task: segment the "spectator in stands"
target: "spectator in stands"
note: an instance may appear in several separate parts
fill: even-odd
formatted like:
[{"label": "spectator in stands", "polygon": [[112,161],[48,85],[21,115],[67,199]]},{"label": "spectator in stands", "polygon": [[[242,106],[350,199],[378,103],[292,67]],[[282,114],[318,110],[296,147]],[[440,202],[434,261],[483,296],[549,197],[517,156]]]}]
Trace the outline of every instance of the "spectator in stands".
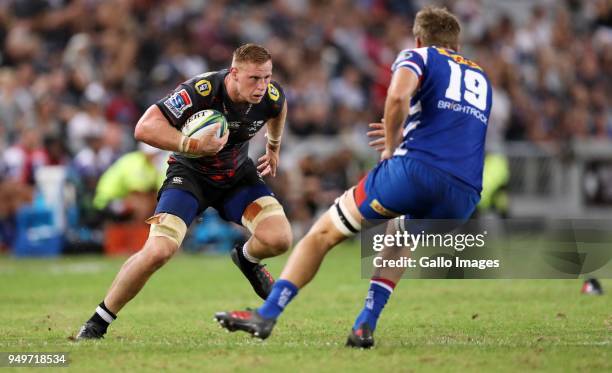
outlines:
[{"label": "spectator in stands", "polygon": [[[410,47],[409,23],[419,2],[411,0],[373,1],[273,1],[251,2],[124,0],[93,1],[39,0],[0,0],[0,158],[8,160],[7,179],[19,172],[32,182],[31,170],[23,173],[21,142],[24,128],[36,128],[40,140],[49,135],[64,138],[71,154],[81,163],[91,145],[85,138],[92,132],[104,133],[105,145],[122,154],[135,149],[131,134],[136,120],[147,106],[194,72],[223,68],[236,46],[248,41],[264,40],[275,57],[275,78],[282,83],[290,105],[286,143],[316,142],[321,138],[338,138],[338,152],[349,149],[358,157],[368,157],[367,142],[355,141],[368,122],[380,119],[392,61],[398,50]],[[456,0],[446,2],[463,19],[466,30],[463,48],[492,74],[500,109],[494,135],[498,144],[513,140],[560,144],[575,138],[610,140],[612,136],[611,92],[612,80],[612,6],[609,0],[547,2],[552,6],[536,5],[525,13],[506,14],[496,1]],[[322,174],[332,171],[334,180],[355,179],[360,173],[351,168],[326,169],[329,154],[318,154],[314,145],[317,171],[299,176],[300,168],[288,171],[288,178],[306,179],[305,185],[286,192],[287,209],[297,212],[291,222],[303,226],[328,196],[320,192]],[[39,162],[32,156],[28,168]],[[368,166],[360,160],[358,167]]]},{"label": "spectator in stands", "polygon": [[120,158],[100,177],[93,202],[96,209],[104,210],[114,217],[118,217],[139,223],[144,221],[153,214],[156,202],[157,191],[163,182],[165,173],[160,168],[160,161],[166,161],[158,157],[164,157],[165,152],[141,142],[137,151],[125,154]]},{"label": "spectator in stands", "polygon": [[40,132],[35,128],[27,128],[22,130],[17,143],[10,147],[5,151],[3,160],[6,167],[6,179],[19,183],[25,188],[30,189],[35,185],[35,175],[36,169],[48,163],[47,155],[42,145],[42,140],[40,136]]}]

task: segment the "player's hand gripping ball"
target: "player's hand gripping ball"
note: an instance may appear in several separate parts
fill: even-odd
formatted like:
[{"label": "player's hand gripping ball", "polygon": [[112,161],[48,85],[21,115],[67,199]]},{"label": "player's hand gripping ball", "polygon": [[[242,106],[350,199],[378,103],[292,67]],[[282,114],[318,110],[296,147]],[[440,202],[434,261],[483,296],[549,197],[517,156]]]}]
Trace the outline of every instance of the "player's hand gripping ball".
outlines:
[{"label": "player's hand gripping ball", "polygon": [[[206,142],[214,137],[220,139],[224,137],[228,131],[228,123],[223,114],[215,110],[207,109],[198,112],[189,117],[186,122],[181,131],[184,136]],[[198,154],[180,153],[184,156],[190,158],[198,158],[204,156],[203,154]]]}]

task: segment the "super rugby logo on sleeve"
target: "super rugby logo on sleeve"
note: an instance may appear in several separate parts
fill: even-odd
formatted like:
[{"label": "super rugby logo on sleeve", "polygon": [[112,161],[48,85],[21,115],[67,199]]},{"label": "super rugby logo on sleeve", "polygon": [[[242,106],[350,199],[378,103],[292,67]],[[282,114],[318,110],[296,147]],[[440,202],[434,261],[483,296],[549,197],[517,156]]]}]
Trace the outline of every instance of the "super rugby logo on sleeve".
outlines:
[{"label": "super rugby logo on sleeve", "polygon": [[181,89],[181,90],[172,94],[169,98],[164,101],[164,104],[168,109],[176,118],[180,118],[185,111],[192,106],[192,101],[188,93],[185,89]]}]

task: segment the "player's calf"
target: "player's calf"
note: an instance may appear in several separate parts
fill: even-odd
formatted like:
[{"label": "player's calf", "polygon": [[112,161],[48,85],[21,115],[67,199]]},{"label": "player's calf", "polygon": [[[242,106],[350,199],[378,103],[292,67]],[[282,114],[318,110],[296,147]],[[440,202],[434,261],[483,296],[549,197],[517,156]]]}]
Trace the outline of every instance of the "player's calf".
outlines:
[{"label": "player's calf", "polygon": [[186,230],[186,225],[181,218],[171,214],[159,213],[146,221],[151,224],[150,235],[142,250],[127,260],[122,267],[112,284],[104,301],[97,307],[95,312],[92,316],[82,327],[76,336],[76,340],[102,338],[107,331],[108,326],[117,318],[111,310],[118,312],[139,292],[153,273],[167,262],[177,251],[184,237]]}]

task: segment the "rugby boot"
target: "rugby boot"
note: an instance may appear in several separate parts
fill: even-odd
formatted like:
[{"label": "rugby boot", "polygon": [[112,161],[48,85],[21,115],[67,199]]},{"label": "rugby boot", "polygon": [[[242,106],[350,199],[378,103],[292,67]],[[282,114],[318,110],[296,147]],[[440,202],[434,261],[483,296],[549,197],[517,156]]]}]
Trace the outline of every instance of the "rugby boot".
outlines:
[{"label": "rugby boot", "polygon": [[217,322],[224,328],[231,332],[238,331],[236,330],[244,331],[260,339],[265,340],[271,333],[276,322],[276,320],[263,318],[256,310],[247,309],[243,311],[217,312],[214,317]]},{"label": "rugby boot", "polygon": [[346,344],[347,347],[359,348],[368,349],[374,346],[374,342],[373,333],[370,327],[367,323],[362,323],[358,329],[352,330],[348,337]]},{"label": "rugby boot", "polygon": [[75,340],[96,339],[100,339],[104,338],[105,331],[103,326],[101,326],[91,321],[87,321],[81,328],[75,338]]}]

